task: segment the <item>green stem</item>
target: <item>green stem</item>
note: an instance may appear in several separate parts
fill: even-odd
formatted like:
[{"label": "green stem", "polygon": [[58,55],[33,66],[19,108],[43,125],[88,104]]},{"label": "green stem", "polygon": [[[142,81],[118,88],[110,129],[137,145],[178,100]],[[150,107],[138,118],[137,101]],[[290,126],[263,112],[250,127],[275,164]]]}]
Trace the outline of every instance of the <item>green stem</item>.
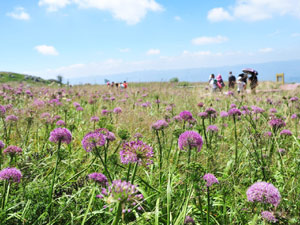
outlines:
[{"label": "green stem", "polygon": [[209,225],[210,213],[210,195],[209,188],[207,185],[207,202],[208,206],[207,213],[207,225]]},{"label": "green stem", "polygon": [[134,181],[137,170],[138,166],[138,162],[137,161],[134,167],[133,173],[131,181],[131,184],[134,184]]},{"label": "green stem", "polygon": [[107,166],[104,162],[97,148],[96,147],[95,151],[98,157],[100,158],[101,162],[102,163],[107,174],[110,181],[112,182],[112,179],[107,167]]},{"label": "green stem", "polygon": [[127,183],[129,180],[131,167],[131,163],[129,163],[127,174],[126,179]]},{"label": "green stem", "polygon": [[162,172],[162,147],[158,131],[156,129],[156,135],[158,140],[159,148],[159,167],[160,171],[159,180],[161,184]]},{"label": "green stem", "polygon": [[87,208],[82,222],[81,225],[84,225],[85,224],[88,213],[90,210],[92,203],[94,199],[94,197],[96,186],[94,186],[92,190],[91,196],[89,201],[88,208]]},{"label": "green stem", "polygon": [[238,157],[238,143],[237,134],[236,123],[236,119],[235,115],[233,115],[234,125],[235,140],[235,165],[237,165]]},{"label": "green stem", "polygon": [[117,225],[119,222],[121,216],[122,210],[122,204],[120,203],[118,203],[118,206],[117,213],[112,224],[113,225]]}]

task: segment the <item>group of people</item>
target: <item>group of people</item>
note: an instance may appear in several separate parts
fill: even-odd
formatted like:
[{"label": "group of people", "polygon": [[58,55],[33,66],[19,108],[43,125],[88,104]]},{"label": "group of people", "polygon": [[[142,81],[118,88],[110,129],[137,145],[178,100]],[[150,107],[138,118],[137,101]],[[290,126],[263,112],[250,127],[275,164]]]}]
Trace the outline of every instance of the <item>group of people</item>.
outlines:
[{"label": "group of people", "polygon": [[114,87],[119,88],[120,87],[122,89],[126,89],[128,86],[128,84],[125,80],[122,84],[122,82],[118,83],[112,82],[110,83],[108,80],[107,85],[109,87]]},{"label": "group of people", "polygon": [[[251,92],[256,94],[256,88],[258,84],[257,74],[250,74],[250,78],[247,73],[243,73],[239,74],[237,79],[230,70],[229,74],[228,79],[228,89],[234,90],[236,84],[237,88],[237,92],[239,93],[243,93],[246,89],[247,85],[247,81],[249,78],[250,83]],[[216,78],[214,74],[210,75],[209,83],[212,92],[222,91],[225,86],[225,84],[221,75],[220,73]]]}]

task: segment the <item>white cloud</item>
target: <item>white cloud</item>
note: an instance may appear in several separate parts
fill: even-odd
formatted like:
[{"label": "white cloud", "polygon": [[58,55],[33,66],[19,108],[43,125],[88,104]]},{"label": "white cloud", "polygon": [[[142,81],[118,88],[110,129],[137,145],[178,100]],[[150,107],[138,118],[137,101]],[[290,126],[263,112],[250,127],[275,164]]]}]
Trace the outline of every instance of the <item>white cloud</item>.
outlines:
[{"label": "white cloud", "polygon": [[122,48],[124,49],[119,49],[120,52],[123,53],[129,52],[131,50],[128,48]]},{"label": "white cloud", "polygon": [[192,42],[195,45],[201,45],[214,44],[218,44],[228,41],[228,38],[220,35],[219,35],[215,37],[210,37],[204,36],[193,39]]},{"label": "white cloud", "polygon": [[215,8],[211,10],[208,13],[207,19],[212,22],[217,22],[225,20],[233,20],[233,17],[229,14],[230,13],[222,8]]},{"label": "white cloud", "polygon": [[[222,8],[214,8],[208,12],[208,19],[215,22],[224,20],[228,20],[228,18],[245,20],[246,21],[258,21],[272,18],[275,16],[280,15],[278,16],[290,15],[295,17],[300,18],[300,0],[236,0],[235,5],[228,7],[231,14],[227,11]],[[223,14],[223,17],[218,15]]]},{"label": "white cloud", "polygon": [[160,50],[158,49],[150,49],[145,53],[148,55],[156,55],[160,54]]},{"label": "white cloud", "polygon": [[136,24],[141,21],[141,19],[145,17],[148,11],[154,11],[152,12],[162,11],[163,7],[154,0],[39,0],[39,6],[46,6],[48,11],[56,11],[61,8],[63,8],[72,3],[78,5],[79,8],[87,9],[88,8],[93,8],[104,11],[108,11],[112,14],[114,18],[121,20],[126,21],[126,23],[131,25]]},{"label": "white cloud", "polygon": [[59,54],[56,49],[52,46],[44,45],[38,45],[40,46],[36,46],[35,49],[36,50],[41,54],[46,55],[57,55]]},{"label": "white cloud", "polygon": [[175,15],[174,20],[179,21],[183,20],[182,19],[180,16],[176,16]]},{"label": "white cloud", "polygon": [[38,5],[41,6],[45,6],[47,7],[47,11],[52,12],[54,12],[60,9],[60,8],[64,8],[65,7],[72,2],[70,1],[72,0],[39,0],[39,1]]},{"label": "white cloud", "polygon": [[7,13],[7,16],[9,16],[15,19],[22,20],[28,20],[30,19],[30,15],[27,13],[23,7],[18,7],[16,8],[15,8],[13,12]]},{"label": "white cloud", "polygon": [[269,53],[273,51],[273,49],[271,48],[263,48],[258,50],[260,51],[258,52],[265,53]]},{"label": "white cloud", "polygon": [[300,37],[300,33],[294,33],[290,35],[292,36],[290,37]]}]

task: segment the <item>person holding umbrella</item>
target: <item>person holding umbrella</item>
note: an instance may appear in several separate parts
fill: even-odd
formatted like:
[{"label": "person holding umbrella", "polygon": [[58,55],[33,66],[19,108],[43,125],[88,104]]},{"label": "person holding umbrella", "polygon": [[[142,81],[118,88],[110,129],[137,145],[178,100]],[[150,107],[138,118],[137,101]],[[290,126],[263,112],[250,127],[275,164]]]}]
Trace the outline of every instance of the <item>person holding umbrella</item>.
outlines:
[{"label": "person holding umbrella", "polygon": [[256,93],[256,88],[258,85],[258,77],[257,79],[258,72],[256,70],[249,68],[245,69],[244,68],[243,72],[246,73],[250,74],[250,78],[249,76],[250,83],[251,93],[254,94]]}]

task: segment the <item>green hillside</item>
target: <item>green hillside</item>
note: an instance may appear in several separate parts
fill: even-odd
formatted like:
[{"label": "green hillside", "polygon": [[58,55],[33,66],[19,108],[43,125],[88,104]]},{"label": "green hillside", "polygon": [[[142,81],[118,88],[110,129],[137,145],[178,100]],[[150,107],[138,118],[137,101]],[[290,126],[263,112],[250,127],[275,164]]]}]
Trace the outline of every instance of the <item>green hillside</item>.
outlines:
[{"label": "green hillside", "polygon": [[40,77],[29,75],[22,74],[10,72],[0,72],[0,83],[4,83],[19,82],[24,82],[33,84],[33,83],[37,84],[38,83],[46,84],[50,84],[53,82],[58,83],[57,80],[52,79],[48,80],[44,79]]}]

